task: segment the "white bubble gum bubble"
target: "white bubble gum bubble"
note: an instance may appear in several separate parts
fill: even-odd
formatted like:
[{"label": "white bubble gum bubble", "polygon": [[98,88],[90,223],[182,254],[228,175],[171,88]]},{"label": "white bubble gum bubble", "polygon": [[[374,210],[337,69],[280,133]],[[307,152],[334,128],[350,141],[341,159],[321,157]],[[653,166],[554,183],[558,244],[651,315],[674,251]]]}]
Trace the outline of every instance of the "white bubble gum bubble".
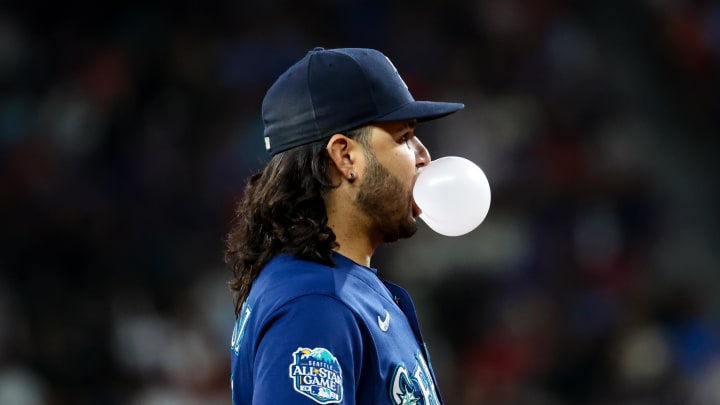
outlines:
[{"label": "white bubble gum bubble", "polygon": [[473,230],[482,223],[488,213],[491,199],[489,183],[484,173],[476,164],[465,158],[450,156],[437,159],[421,170],[414,186],[413,193],[415,202],[422,211],[420,217],[433,231],[446,236],[458,236],[466,234]]}]

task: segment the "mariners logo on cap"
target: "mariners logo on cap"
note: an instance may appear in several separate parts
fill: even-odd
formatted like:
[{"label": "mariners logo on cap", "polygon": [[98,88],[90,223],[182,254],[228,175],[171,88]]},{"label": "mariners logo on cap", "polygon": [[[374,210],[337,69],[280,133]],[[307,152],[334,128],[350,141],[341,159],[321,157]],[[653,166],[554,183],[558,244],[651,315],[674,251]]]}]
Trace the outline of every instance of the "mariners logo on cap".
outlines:
[{"label": "mariners logo on cap", "polygon": [[341,367],[336,357],[328,350],[322,347],[310,348],[299,347],[292,355],[293,361],[289,368],[289,375],[293,382],[295,391],[308,397],[319,404],[340,403],[343,397],[342,374]]},{"label": "mariners logo on cap", "polygon": [[400,75],[397,69],[387,56],[384,57],[393,69],[395,73],[398,77],[406,89],[409,89],[407,85]]}]

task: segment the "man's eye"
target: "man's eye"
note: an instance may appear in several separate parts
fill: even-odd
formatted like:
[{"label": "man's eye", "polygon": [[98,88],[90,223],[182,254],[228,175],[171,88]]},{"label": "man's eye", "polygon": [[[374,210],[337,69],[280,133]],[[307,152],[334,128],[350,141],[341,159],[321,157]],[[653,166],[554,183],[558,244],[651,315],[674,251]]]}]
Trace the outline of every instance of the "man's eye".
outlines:
[{"label": "man's eye", "polygon": [[409,136],[408,135],[404,135],[400,137],[398,141],[400,143],[405,143],[409,140]]}]

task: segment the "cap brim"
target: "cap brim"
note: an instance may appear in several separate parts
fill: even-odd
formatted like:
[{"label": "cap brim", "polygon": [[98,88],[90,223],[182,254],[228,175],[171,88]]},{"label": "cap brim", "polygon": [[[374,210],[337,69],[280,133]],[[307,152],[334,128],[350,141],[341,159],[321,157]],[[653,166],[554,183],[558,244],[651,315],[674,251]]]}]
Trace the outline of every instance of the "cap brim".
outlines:
[{"label": "cap brim", "polygon": [[403,106],[398,109],[391,112],[374,120],[376,122],[383,122],[415,119],[419,122],[434,120],[454,113],[464,108],[464,104],[460,103],[439,102],[427,101],[414,101]]}]

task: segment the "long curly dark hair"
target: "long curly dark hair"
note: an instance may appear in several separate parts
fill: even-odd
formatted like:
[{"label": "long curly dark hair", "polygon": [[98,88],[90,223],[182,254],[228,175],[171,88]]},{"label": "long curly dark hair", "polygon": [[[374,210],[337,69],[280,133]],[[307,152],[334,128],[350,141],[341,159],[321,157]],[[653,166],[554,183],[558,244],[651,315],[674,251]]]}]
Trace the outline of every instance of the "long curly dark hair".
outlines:
[{"label": "long curly dark hair", "polygon": [[[328,220],[323,195],[340,184],[332,184],[330,173],[330,159],[326,149],[327,139],[316,142],[291,149],[274,155],[263,170],[251,176],[236,210],[232,227],[228,235],[225,261],[231,268],[233,276],[229,283],[230,287],[235,293],[235,315],[237,316],[250,291],[252,284],[264,266],[276,255],[285,253],[333,267],[332,252],[338,245],[335,234],[327,224]],[[357,140],[368,150],[369,126],[345,132],[347,137]]]}]

